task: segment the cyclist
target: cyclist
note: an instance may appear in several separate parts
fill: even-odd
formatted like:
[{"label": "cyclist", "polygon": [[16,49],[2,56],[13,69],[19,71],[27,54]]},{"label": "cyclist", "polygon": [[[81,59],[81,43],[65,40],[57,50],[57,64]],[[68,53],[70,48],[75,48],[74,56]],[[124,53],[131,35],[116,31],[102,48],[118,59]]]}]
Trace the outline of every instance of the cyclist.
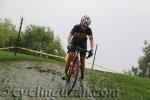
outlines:
[{"label": "cyclist", "polygon": [[[85,15],[81,18],[81,20],[80,24],[74,25],[74,26],[70,33],[68,37],[68,47],[67,45],[68,53],[68,59],[67,57],[65,72],[62,78],[64,80],[65,80],[67,72],[69,68],[70,61],[71,61],[73,57],[73,53],[76,51],[73,48],[73,46],[82,48],[83,49],[87,50],[87,37],[89,38],[90,44],[90,48],[91,48],[89,53],[88,56],[89,57],[93,56],[93,36],[91,28],[89,27],[91,23],[91,20],[89,16]],[[86,52],[80,52],[80,66],[81,74],[80,85],[83,86],[84,84],[84,76],[85,62]]]}]

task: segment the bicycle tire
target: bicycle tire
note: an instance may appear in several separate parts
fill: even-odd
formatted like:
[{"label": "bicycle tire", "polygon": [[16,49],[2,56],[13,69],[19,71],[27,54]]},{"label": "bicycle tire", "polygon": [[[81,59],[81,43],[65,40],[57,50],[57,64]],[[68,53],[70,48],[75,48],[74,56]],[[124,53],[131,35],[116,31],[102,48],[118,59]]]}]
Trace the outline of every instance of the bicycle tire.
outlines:
[{"label": "bicycle tire", "polygon": [[[72,91],[75,86],[78,76],[79,70],[79,61],[76,61],[74,65],[76,66],[74,67],[78,69],[77,70],[73,69],[76,71],[76,74],[71,87],[68,91],[68,95],[69,95],[71,91]],[[67,82],[69,83],[70,81],[73,77],[72,75],[75,73],[73,71],[73,73],[68,75],[69,80],[68,78]]]},{"label": "bicycle tire", "polygon": [[[68,84],[70,82],[71,72],[72,74],[71,70],[72,64],[70,64],[69,67],[67,74],[66,81]],[[72,63],[71,61],[70,63]]]}]

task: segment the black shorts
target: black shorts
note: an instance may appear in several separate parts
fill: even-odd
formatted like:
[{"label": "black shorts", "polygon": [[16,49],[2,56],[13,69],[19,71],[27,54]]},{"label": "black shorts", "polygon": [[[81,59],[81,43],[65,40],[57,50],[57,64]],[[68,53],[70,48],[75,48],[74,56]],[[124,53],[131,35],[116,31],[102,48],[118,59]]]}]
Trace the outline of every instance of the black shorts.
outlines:
[{"label": "black shorts", "polygon": [[[80,52],[80,56],[82,57],[86,57],[86,52]],[[73,50],[69,50],[68,53],[71,52],[75,52],[75,50],[71,49]]]}]

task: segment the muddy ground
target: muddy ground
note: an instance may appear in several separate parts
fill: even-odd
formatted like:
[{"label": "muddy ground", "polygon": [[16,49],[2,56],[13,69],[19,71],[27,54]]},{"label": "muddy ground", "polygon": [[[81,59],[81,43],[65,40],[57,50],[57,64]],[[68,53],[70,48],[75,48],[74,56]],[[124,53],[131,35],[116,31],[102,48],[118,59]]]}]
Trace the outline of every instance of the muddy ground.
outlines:
[{"label": "muddy ground", "polygon": [[[57,64],[46,62],[36,62],[26,61],[22,61],[16,62],[12,61],[10,62],[0,62],[0,100],[95,100],[94,98],[90,96],[90,89],[89,91],[88,85],[84,88],[85,92],[81,95],[82,91],[81,87],[79,85],[79,79],[76,86],[74,92],[68,96],[65,90],[66,85],[65,81],[61,80],[61,77],[64,70],[64,66]],[[87,82],[85,83],[88,84]]]}]

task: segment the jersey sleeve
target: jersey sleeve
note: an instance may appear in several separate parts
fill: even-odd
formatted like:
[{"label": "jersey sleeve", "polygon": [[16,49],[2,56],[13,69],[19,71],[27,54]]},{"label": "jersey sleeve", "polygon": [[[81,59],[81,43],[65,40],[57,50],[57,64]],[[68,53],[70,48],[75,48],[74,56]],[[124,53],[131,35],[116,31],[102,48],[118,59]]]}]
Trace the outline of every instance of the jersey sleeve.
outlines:
[{"label": "jersey sleeve", "polygon": [[75,24],[70,33],[73,35],[77,32],[77,26]]},{"label": "jersey sleeve", "polygon": [[93,39],[93,34],[91,29],[89,27],[88,34],[89,39]]}]

